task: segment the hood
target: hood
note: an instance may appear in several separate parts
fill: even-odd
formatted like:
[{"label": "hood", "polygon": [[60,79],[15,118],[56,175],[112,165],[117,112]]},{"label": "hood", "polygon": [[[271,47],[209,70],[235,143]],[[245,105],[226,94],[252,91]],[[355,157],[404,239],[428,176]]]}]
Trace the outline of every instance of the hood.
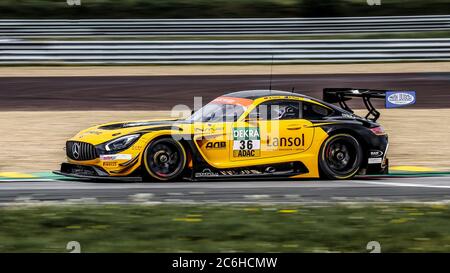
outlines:
[{"label": "hood", "polygon": [[164,119],[160,120],[150,120],[132,121],[118,122],[103,124],[91,127],[78,133],[78,134],[69,140],[76,141],[80,141],[90,143],[94,145],[97,145],[116,138],[134,133],[149,132],[153,130],[164,130],[171,129],[175,123],[180,121],[176,119]]},{"label": "hood", "polygon": [[143,127],[153,127],[159,125],[166,125],[175,123],[178,120],[165,119],[167,120],[160,120],[140,121],[133,121],[114,123],[110,123],[101,125],[97,127],[97,129],[104,130],[111,130],[111,131],[130,128]]}]

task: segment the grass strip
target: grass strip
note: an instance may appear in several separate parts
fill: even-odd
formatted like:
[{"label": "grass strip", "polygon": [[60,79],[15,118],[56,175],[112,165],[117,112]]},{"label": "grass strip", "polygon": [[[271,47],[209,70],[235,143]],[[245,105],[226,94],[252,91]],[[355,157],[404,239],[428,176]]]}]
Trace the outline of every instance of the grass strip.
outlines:
[{"label": "grass strip", "polygon": [[439,204],[380,204],[370,205],[354,204],[348,205],[308,206],[302,205],[74,205],[52,206],[10,206],[0,208],[0,252],[66,252],[66,244],[70,241],[77,241],[81,244],[82,252],[289,252],[368,252],[365,247],[369,241],[378,241],[381,245],[381,252],[450,252],[450,214],[449,205]]}]

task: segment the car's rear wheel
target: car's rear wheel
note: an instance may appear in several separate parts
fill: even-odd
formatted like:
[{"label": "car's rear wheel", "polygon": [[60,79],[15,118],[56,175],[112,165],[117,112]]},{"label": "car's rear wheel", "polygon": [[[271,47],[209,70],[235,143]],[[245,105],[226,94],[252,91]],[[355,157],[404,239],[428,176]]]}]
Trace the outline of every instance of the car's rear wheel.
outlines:
[{"label": "car's rear wheel", "polygon": [[362,147],[356,138],[348,134],[337,134],[329,137],[322,145],[319,157],[319,165],[322,177],[330,179],[348,179],[357,174],[360,168],[363,156]]},{"label": "car's rear wheel", "polygon": [[150,143],[145,150],[143,156],[143,161],[145,170],[143,175],[144,179],[153,178],[153,180],[162,181],[171,181],[180,178],[186,164],[186,152],[182,145],[176,140],[169,138],[161,138]]}]

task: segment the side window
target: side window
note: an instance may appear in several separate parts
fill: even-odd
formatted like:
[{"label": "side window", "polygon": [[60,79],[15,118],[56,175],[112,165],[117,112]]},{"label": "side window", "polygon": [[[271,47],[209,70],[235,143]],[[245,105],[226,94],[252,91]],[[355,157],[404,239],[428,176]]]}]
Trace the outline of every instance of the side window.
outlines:
[{"label": "side window", "polygon": [[257,106],[249,115],[252,120],[257,118],[261,120],[279,120],[298,119],[302,117],[301,112],[301,102],[299,101],[277,100],[279,101],[271,101],[263,103]]},{"label": "side window", "polygon": [[249,113],[249,118],[255,120],[255,119],[262,120],[266,120],[270,119],[270,104],[266,102],[267,103],[262,103],[260,104],[254,109]]},{"label": "side window", "polygon": [[303,102],[303,108],[302,106],[303,112],[303,117],[304,119],[313,120],[318,120],[322,119],[327,116],[331,115],[333,111],[332,110],[313,103]]},{"label": "side window", "polygon": [[271,120],[280,120],[297,119],[301,118],[301,102],[297,101],[276,101],[271,104],[270,115],[271,113]]}]

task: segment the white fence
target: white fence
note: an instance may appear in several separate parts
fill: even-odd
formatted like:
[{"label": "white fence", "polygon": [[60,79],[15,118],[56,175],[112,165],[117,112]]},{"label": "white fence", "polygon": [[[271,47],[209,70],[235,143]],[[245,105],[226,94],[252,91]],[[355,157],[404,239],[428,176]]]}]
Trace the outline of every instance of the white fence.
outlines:
[{"label": "white fence", "polygon": [[367,40],[239,40],[187,41],[38,41],[20,41],[10,40],[0,41],[0,64],[52,64],[64,63],[109,64],[117,63],[144,64],[225,63],[271,63],[273,58],[273,63],[329,63],[352,62],[401,61],[450,60],[450,39],[383,39]]},{"label": "white fence", "polygon": [[344,17],[322,18],[282,18],[278,19],[270,18],[238,19],[126,19],[46,20],[0,20],[0,37],[14,38],[35,37],[48,37],[119,36],[156,36],[160,35],[167,36],[213,35],[217,36],[226,35],[236,36],[243,35],[308,35],[395,32],[437,31],[450,29],[450,15],[438,15],[434,16],[397,16],[375,17]]}]

